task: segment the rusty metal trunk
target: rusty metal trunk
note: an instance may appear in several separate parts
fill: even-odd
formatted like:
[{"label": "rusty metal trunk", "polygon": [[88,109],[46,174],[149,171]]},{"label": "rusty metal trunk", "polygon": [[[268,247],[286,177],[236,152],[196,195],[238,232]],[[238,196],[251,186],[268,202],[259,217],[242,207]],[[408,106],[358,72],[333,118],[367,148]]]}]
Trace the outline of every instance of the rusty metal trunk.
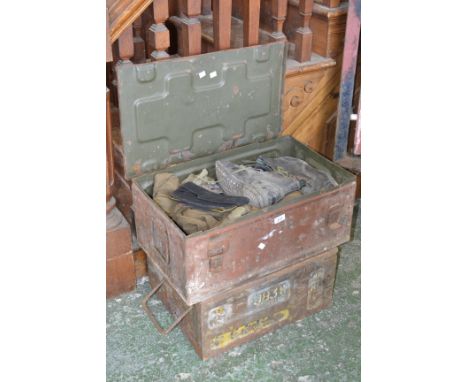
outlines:
[{"label": "rusty metal trunk", "polygon": [[[200,358],[205,360],[275,330],[283,325],[300,320],[331,305],[337,262],[337,249],[332,249],[285,268],[242,285],[188,307],[153,259],[148,258],[148,271],[151,284],[155,287],[153,291],[163,302],[166,307],[180,324],[182,330],[192,344]],[[153,313],[145,303],[145,308],[159,331],[164,332]],[[176,325],[172,325],[169,331]]]},{"label": "rusty metal trunk", "polygon": [[339,183],[337,188],[321,194],[300,197],[294,200],[282,202],[243,217],[229,225],[190,235],[186,235],[175,223],[151,198],[154,173],[133,179],[132,188],[138,241],[149,257],[154,260],[171,280],[175,288],[189,306],[253,279],[262,276],[307,257],[335,247],[349,240],[351,228],[355,189],[355,177],[288,136],[268,142],[250,145],[171,167],[170,171],[181,178],[191,172],[207,168],[211,171],[217,158],[252,158],[260,153],[266,155],[274,152],[298,157],[316,166],[327,168]]},{"label": "rusty metal trunk", "polygon": [[[286,56],[283,42],[136,65],[128,63],[117,64],[117,70],[122,140],[122,166],[126,179],[132,179],[132,196],[138,242],[151,259],[161,268],[186,304],[192,305],[301,260],[337,246],[349,240],[356,183],[355,176],[290,137],[281,137],[281,104]],[[206,168],[212,177],[216,160],[254,160],[259,156],[293,156],[330,173],[338,183],[337,187],[324,193],[299,197],[293,200],[285,201],[249,214],[228,225],[189,235],[185,234],[176,224],[152,199],[154,174],[162,172],[174,173],[180,179]]]}]

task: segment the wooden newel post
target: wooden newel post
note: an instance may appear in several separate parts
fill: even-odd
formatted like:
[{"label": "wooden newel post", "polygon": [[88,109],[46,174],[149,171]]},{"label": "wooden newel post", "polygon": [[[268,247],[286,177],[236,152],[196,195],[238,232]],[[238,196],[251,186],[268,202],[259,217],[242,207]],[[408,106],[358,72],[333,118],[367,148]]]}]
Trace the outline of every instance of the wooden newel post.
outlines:
[{"label": "wooden newel post", "polygon": [[129,61],[133,57],[134,53],[134,49],[133,28],[131,24],[130,26],[125,29],[120,36],[118,40],[119,55],[121,60],[125,61]]},{"label": "wooden newel post", "polygon": [[272,11],[273,31],[271,35],[274,39],[279,40],[285,40],[286,37],[283,31],[283,26],[286,19],[287,11],[288,0],[272,0]]},{"label": "wooden newel post", "polygon": [[231,29],[231,22],[232,4],[232,0],[213,0],[212,4],[213,6],[213,25],[214,43],[214,47],[216,51],[230,49]]},{"label": "wooden newel post", "polygon": [[310,60],[312,48],[312,31],[310,28],[310,21],[312,14],[313,4],[313,0],[299,0],[299,12],[301,16],[301,23],[300,27],[296,30],[295,43],[295,59],[300,62],[302,62]]},{"label": "wooden newel post", "polygon": [[170,36],[169,31],[165,25],[166,20],[169,18],[169,13],[168,0],[154,0],[153,3],[154,18],[154,22],[149,29],[150,38],[152,38],[154,43],[153,44],[155,50],[151,53],[151,59],[155,61],[169,58],[169,53],[168,55],[167,50],[170,46]]},{"label": "wooden newel post", "polygon": [[257,45],[259,41],[259,29],[260,7],[260,0],[243,0],[243,37],[244,47],[255,45]]}]

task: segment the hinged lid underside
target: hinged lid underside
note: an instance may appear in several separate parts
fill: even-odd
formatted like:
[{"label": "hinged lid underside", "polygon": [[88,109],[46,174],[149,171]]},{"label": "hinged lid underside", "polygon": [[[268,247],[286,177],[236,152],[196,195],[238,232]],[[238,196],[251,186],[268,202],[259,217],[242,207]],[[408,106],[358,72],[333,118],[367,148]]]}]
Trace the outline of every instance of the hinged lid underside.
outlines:
[{"label": "hinged lid underside", "polygon": [[281,98],[283,89],[285,58],[284,42],[218,52],[145,64],[119,63],[117,69],[121,132],[125,161],[125,176],[129,178],[163,168],[173,163],[182,162],[257,141],[269,140],[279,135],[281,128]]}]

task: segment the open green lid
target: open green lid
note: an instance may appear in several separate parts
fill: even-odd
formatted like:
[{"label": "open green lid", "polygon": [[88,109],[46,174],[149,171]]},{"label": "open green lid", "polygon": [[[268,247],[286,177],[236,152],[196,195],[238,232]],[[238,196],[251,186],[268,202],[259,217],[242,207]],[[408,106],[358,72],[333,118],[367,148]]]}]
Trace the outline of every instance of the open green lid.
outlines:
[{"label": "open green lid", "polygon": [[281,100],[283,89],[285,62],[285,42],[216,52],[143,64],[120,63],[116,66],[118,86],[120,117],[125,173],[127,179],[149,172],[164,168],[171,164],[189,160],[257,141],[265,141],[278,136],[281,130]]}]

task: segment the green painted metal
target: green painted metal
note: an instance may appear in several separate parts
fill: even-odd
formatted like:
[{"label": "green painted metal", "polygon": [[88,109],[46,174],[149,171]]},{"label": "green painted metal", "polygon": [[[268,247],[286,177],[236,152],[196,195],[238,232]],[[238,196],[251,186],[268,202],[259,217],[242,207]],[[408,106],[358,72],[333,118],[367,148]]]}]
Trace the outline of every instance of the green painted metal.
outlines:
[{"label": "green painted metal", "polygon": [[285,63],[285,46],[283,42],[217,52],[138,65],[122,62],[116,66],[119,92],[120,123],[125,162],[124,166],[127,179],[164,168],[174,163],[183,162],[251,143],[270,140],[279,135],[281,130],[281,99],[283,90]]}]

